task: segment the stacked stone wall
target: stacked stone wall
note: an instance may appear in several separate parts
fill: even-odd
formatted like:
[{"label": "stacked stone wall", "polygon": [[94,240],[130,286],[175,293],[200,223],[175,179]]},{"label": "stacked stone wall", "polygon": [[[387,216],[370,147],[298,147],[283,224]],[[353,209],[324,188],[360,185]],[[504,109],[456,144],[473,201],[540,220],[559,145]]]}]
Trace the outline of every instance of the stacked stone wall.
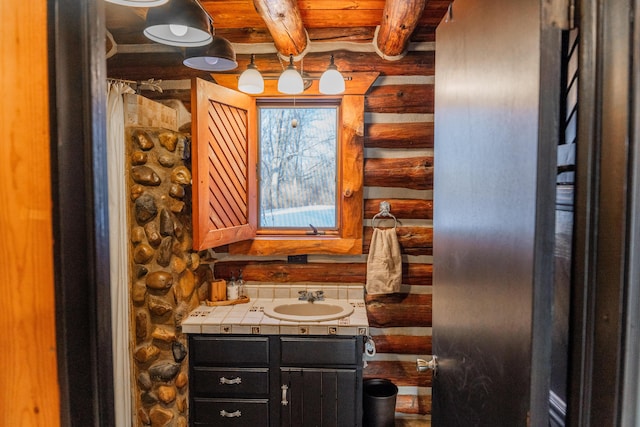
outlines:
[{"label": "stacked stone wall", "polygon": [[186,427],[188,416],[188,373],[187,340],[180,330],[180,321],[205,298],[206,285],[212,279],[210,266],[201,263],[199,254],[192,250],[192,234],[190,190],[191,178],[189,159],[190,138],[188,134],[155,127],[128,126],[126,132],[130,195],[129,203],[131,287],[132,338],[133,390],[137,426],[169,426]]}]

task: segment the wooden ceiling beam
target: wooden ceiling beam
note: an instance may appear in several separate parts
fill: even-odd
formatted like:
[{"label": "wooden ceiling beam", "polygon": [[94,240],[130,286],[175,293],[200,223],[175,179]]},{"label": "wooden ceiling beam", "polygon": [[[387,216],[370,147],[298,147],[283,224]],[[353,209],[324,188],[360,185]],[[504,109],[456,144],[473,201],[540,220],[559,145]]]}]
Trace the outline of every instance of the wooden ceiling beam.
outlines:
[{"label": "wooden ceiling beam", "polygon": [[287,57],[290,55],[298,56],[305,52],[308,42],[308,38],[296,0],[253,0],[254,5],[258,13],[264,21],[272,37],[277,50],[282,56]]},{"label": "wooden ceiling beam", "polygon": [[377,50],[382,57],[389,60],[399,59],[404,55],[412,34],[423,13],[425,5],[425,0],[386,0],[385,6],[382,18],[381,24],[376,34],[375,43]]}]

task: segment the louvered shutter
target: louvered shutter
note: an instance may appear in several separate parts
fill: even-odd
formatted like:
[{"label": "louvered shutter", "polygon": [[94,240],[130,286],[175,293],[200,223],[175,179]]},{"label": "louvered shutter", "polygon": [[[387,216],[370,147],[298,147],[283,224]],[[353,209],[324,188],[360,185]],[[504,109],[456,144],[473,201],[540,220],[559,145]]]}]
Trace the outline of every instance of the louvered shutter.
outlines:
[{"label": "louvered shutter", "polygon": [[193,228],[193,247],[198,250],[209,248],[249,239],[255,236],[257,220],[256,187],[256,110],[253,98],[242,93],[196,78],[193,85],[192,102],[192,131],[193,137],[192,152]]}]

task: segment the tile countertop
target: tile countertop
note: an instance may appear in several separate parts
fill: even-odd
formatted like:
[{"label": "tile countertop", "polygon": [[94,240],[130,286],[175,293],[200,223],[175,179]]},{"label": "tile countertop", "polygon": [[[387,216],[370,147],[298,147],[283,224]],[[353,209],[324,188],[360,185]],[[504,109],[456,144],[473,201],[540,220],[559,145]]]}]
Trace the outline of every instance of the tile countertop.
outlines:
[{"label": "tile countertop", "polygon": [[[311,286],[297,285],[259,286],[245,285],[245,293],[251,300],[247,303],[224,306],[208,306],[203,304],[191,312],[189,316],[181,322],[182,332],[194,334],[247,334],[270,335],[336,335],[365,336],[369,335],[369,326],[364,299],[364,291],[363,286]],[[326,298],[335,299],[347,299],[355,308],[351,315],[337,320],[296,322],[274,319],[264,314],[264,304],[281,298],[297,298],[299,289],[312,291],[323,290]]]}]

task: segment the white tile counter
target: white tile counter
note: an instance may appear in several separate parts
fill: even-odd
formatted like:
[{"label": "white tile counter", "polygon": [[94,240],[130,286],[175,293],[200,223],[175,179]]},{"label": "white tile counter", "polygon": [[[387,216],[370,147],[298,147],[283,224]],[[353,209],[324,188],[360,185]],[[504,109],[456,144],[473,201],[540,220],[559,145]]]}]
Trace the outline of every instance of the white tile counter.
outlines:
[{"label": "white tile counter", "polygon": [[[289,335],[336,335],[365,336],[369,335],[369,326],[364,299],[364,291],[362,286],[309,286],[308,289],[300,285],[254,286],[245,284],[245,293],[250,299],[249,303],[223,306],[213,306],[201,305],[190,314],[181,324],[183,333],[200,334],[226,334]],[[337,320],[296,322],[274,319],[264,314],[264,304],[283,298],[297,298],[299,289],[312,291],[323,290],[326,298],[331,299],[345,299],[355,308],[351,315]]]}]

